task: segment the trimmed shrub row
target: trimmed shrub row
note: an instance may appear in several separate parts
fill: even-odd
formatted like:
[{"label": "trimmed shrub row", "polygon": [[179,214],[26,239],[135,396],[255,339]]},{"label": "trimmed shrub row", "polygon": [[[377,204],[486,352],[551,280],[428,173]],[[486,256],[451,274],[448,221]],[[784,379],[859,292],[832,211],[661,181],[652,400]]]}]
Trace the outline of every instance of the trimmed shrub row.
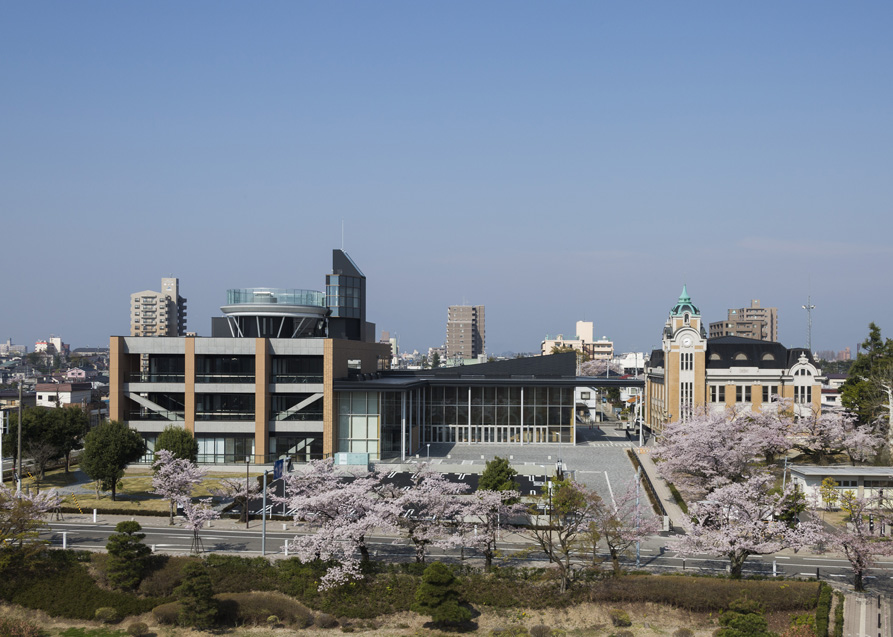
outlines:
[{"label": "trimmed shrub row", "polygon": [[715,612],[724,610],[743,595],[760,604],[766,612],[802,610],[813,609],[816,604],[818,584],[814,582],[755,580],[735,580],[675,575],[657,576],[628,575],[624,577],[606,579],[589,585],[584,599],[591,602],[617,603],[652,602],[694,612]]},{"label": "trimmed shrub row", "polygon": [[832,588],[825,583],[821,583],[816,606],[816,612],[815,631],[817,637],[828,637],[829,633],[829,627],[830,611],[832,596]]},{"label": "trimmed shrub row", "polygon": [[844,606],[845,598],[843,594],[838,592],[835,595],[837,602],[835,609],[834,628],[834,637],[843,637],[844,621]]}]

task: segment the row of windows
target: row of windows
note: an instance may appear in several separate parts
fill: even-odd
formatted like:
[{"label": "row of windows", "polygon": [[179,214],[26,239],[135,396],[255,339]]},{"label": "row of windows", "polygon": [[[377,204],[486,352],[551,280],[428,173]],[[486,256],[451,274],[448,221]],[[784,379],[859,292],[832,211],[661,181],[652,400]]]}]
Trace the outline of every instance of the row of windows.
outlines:
[{"label": "row of windows", "polygon": [[[753,394],[753,386],[749,385],[735,385],[735,398],[736,402],[752,402]],[[724,403],[726,400],[726,389],[727,385],[710,385],[710,402],[715,403]],[[772,397],[778,394],[778,385],[762,385],[762,402],[767,403],[772,401]]]}]

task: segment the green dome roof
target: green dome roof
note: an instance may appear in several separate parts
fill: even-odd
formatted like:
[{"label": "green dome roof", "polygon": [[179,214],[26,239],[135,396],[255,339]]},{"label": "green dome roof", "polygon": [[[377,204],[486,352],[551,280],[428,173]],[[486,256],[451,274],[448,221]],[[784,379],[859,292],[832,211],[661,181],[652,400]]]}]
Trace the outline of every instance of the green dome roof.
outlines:
[{"label": "green dome roof", "polygon": [[680,316],[687,312],[692,315],[700,315],[699,309],[692,303],[687,291],[687,286],[684,284],[682,292],[676,304],[673,308],[670,313],[673,316]]}]

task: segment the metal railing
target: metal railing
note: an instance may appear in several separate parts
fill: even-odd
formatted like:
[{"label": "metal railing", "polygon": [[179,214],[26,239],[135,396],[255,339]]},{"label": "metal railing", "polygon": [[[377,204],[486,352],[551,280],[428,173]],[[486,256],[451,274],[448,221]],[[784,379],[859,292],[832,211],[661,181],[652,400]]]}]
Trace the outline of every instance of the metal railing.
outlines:
[{"label": "metal railing", "polygon": [[222,384],[255,383],[255,372],[246,372],[244,373],[196,373],[195,380],[196,383],[215,383]]},{"label": "metal railing", "polygon": [[323,383],[323,376],[316,374],[274,374],[272,381],[273,383],[294,384],[319,384]]},{"label": "metal railing", "polygon": [[185,382],[185,373],[162,373],[140,372],[133,372],[125,375],[125,382],[140,383],[181,383]]}]

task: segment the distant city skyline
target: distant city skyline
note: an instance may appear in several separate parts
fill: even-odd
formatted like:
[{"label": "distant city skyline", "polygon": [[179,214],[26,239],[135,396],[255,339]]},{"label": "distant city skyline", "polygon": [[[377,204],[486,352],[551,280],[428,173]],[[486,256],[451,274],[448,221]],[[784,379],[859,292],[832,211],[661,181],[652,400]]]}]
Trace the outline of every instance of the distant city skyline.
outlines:
[{"label": "distant city skyline", "polygon": [[661,328],[684,283],[707,323],[754,299],[779,310],[779,341],[789,348],[807,345],[807,297],[813,305],[812,345],[814,350],[855,350],[873,321],[893,337],[893,248],[889,239],[893,225],[893,94],[887,62],[893,58],[893,5],[884,2],[787,4],[603,3],[339,3],[71,3],[7,4],[0,39],[0,203],[5,241],[0,252],[0,340],[29,346],[55,333],[74,347],[107,346],[110,336],[129,333],[129,294],[158,286],[159,277],[176,276],[189,303],[188,329],[207,336],[230,288],[259,286],[324,290],[333,248],[345,248],[367,275],[367,319],[397,338],[403,352],[443,345],[446,308],[457,304],[486,305],[487,353],[536,352],[546,334],[568,333],[581,318],[614,342],[616,351],[648,351],[660,345]]}]

